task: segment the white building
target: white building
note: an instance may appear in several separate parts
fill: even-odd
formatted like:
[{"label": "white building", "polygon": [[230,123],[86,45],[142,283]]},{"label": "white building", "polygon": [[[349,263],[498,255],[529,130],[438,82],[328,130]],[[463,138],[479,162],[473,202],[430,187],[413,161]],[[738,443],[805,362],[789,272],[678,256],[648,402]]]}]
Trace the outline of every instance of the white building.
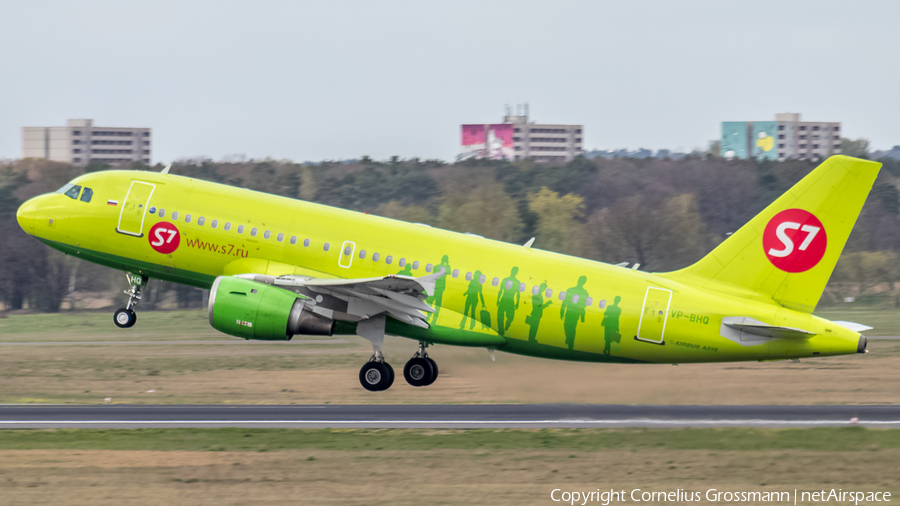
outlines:
[{"label": "white building", "polygon": [[92,162],[109,164],[138,161],[150,166],[152,147],[151,128],[101,127],[95,127],[91,119],[75,119],[67,121],[67,127],[22,127],[22,158],[41,158],[79,165],[84,165]]}]

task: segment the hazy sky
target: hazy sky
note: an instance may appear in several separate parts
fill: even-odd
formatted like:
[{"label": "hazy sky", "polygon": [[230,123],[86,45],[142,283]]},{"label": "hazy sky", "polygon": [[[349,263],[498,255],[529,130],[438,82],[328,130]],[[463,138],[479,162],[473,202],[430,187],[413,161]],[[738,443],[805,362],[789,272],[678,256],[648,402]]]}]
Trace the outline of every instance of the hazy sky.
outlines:
[{"label": "hazy sky", "polygon": [[828,1],[524,1],[252,1],[0,1],[0,159],[21,157],[21,126],[63,126],[68,118],[93,118],[96,125],[153,128],[153,162],[203,156],[217,159],[236,154],[297,160],[408,157],[452,159],[459,150],[459,124],[500,122],[506,104],[529,102],[533,121],[584,124],[586,149],[638,148],[692,150],[719,136],[720,121],[771,120],[776,112],[800,112],[807,121],[843,121],[844,136],[868,138],[880,150],[900,143],[900,68],[898,64],[900,1]]}]

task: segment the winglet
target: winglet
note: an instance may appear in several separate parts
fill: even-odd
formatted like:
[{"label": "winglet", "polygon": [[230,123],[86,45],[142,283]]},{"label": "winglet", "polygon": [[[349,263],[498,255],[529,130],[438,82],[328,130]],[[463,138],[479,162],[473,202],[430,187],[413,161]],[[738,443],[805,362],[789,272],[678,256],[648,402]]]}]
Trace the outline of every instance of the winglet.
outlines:
[{"label": "winglet", "polygon": [[524,245],[525,248],[531,248],[535,241],[535,237],[533,237],[527,241]]},{"label": "winglet", "polygon": [[169,174],[169,171],[172,166],[172,164],[168,164],[161,172],[163,174]]}]

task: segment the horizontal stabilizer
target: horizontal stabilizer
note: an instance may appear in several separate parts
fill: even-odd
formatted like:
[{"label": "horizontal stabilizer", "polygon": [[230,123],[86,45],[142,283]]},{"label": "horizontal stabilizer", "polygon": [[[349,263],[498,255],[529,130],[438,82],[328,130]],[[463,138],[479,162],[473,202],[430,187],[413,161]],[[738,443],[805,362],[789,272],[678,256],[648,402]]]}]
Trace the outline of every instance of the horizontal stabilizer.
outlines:
[{"label": "horizontal stabilizer", "polygon": [[799,328],[770,325],[749,317],[723,317],[720,329],[721,336],[743,346],[752,346],[767,343],[775,339],[808,339],[816,334]]},{"label": "horizontal stabilizer", "polygon": [[723,325],[738,331],[756,336],[771,338],[804,339],[815,335],[815,333],[797,328],[771,325],[746,317],[738,317],[734,318],[723,318]]},{"label": "horizontal stabilizer", "polygon": [[837,324],[850,330],[856,332],[862,332],[874,329],[869,326],[862,324],[846,321],[833,321],[833,323]]}]

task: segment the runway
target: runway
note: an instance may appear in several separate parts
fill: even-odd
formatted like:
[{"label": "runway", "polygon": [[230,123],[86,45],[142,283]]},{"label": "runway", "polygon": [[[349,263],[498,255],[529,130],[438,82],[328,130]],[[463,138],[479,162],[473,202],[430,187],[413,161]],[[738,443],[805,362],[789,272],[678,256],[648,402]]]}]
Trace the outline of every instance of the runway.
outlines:
[{"label": "runway", "polygon": [[682,427],[833,427],[857,425],[874,428],[900,428],[900,406],[888,405],[844,406],[795,406],[667,405],[655,406],[560,404],[440,405],[247,405],[235,406],[213,405],[34,405],[0,405],[0,428],[162,428],[185,427],[328,428],[580,428],[635,427],[667,428]]}]

